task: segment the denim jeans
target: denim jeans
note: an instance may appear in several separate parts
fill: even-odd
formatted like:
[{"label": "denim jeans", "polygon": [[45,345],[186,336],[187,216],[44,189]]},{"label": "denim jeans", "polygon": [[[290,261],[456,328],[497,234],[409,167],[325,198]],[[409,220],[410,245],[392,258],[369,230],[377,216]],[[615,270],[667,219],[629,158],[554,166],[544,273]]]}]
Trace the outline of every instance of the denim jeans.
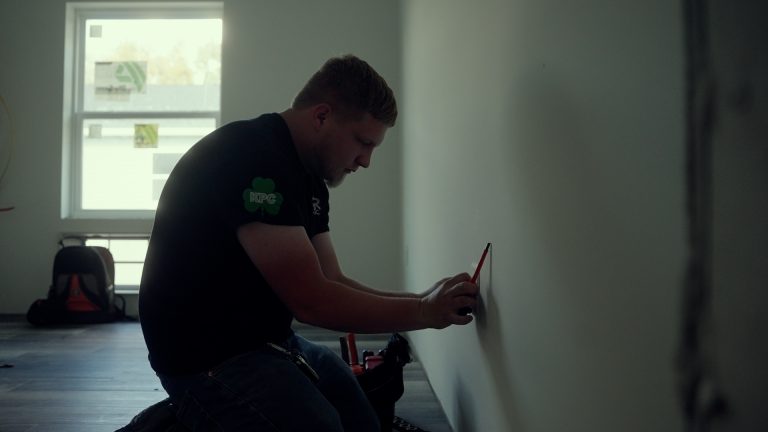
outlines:
[{"label": "denim jeans", "polygon": [[312,343],[296,334],[280,345],[289,350],[298,350],[321,378],[315,383],[284,354],[273,348],[265,346],[229,359],[206,373],[178,377],[158,374],[163,386],[178,409],[178,420],[192,431],[319,431],[374,432],[379,430],[378,418],[349,368],[339,356],[326,347]]}]

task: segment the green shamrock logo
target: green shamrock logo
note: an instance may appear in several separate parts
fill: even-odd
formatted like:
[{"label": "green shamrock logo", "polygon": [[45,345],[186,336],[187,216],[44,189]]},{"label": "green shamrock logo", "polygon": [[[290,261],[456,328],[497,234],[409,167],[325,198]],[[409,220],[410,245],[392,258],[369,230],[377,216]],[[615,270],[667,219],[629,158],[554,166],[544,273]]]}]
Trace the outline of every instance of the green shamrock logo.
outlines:
[{"label": "green shamrock logo", "polygon": [[251,187],[243,191],[243,197],[245,209],[250,212],[255,212],[259,210],[264,211],[272,215],[277,215],[283,202],[283,196],[279,193],[275,191],[276,186],[274,180],[257,177],[252,180]]}]

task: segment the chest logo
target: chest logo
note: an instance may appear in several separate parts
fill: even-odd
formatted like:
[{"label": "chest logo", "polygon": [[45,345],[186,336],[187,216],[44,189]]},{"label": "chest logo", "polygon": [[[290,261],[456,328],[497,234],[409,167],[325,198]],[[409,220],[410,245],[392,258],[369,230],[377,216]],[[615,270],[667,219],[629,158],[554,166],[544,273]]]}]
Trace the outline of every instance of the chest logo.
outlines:
[{"label": "chest logo", "polygon": [[250,212],[256,212],[260,210],[271,215],[277,215],[283,202],[283,197],[280,193],[275,191],[276,185],[272,179],[257,177],[251,181],[251,187],[244,190],[242,195],[245,209]]}]

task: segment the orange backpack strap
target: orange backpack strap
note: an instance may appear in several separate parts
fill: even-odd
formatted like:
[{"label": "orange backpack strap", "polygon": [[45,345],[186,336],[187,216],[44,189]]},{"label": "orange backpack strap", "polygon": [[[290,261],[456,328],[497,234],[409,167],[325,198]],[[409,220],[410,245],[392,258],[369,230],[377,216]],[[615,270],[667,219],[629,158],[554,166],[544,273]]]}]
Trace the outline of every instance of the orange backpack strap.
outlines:
[{"label": "orange backpack strap", "polygon": [[79,274],[71,274],[69,282],[69,294],[67,297],[65,304],[67,310],[80,312],[89,311],[98,311],[99,307],[89,300],[81,288]]}]

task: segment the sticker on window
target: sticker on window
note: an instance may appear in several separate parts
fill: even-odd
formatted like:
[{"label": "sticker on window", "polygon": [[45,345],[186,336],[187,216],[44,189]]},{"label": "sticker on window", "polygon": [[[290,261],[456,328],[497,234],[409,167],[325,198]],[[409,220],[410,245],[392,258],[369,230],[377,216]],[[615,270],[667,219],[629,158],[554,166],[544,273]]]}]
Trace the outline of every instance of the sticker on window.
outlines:
[{"label": "sticker on window", "polygon": [[134,148],[158,148],[158,134],[159,124],[134,124]]},{"label": "sticker on window", "polygon": [[142,94],[146,93],[147,61],[122,61],[118,62],[95,62],[95,94],[97,98],[111,100],[128,100],[132,93]]}]

